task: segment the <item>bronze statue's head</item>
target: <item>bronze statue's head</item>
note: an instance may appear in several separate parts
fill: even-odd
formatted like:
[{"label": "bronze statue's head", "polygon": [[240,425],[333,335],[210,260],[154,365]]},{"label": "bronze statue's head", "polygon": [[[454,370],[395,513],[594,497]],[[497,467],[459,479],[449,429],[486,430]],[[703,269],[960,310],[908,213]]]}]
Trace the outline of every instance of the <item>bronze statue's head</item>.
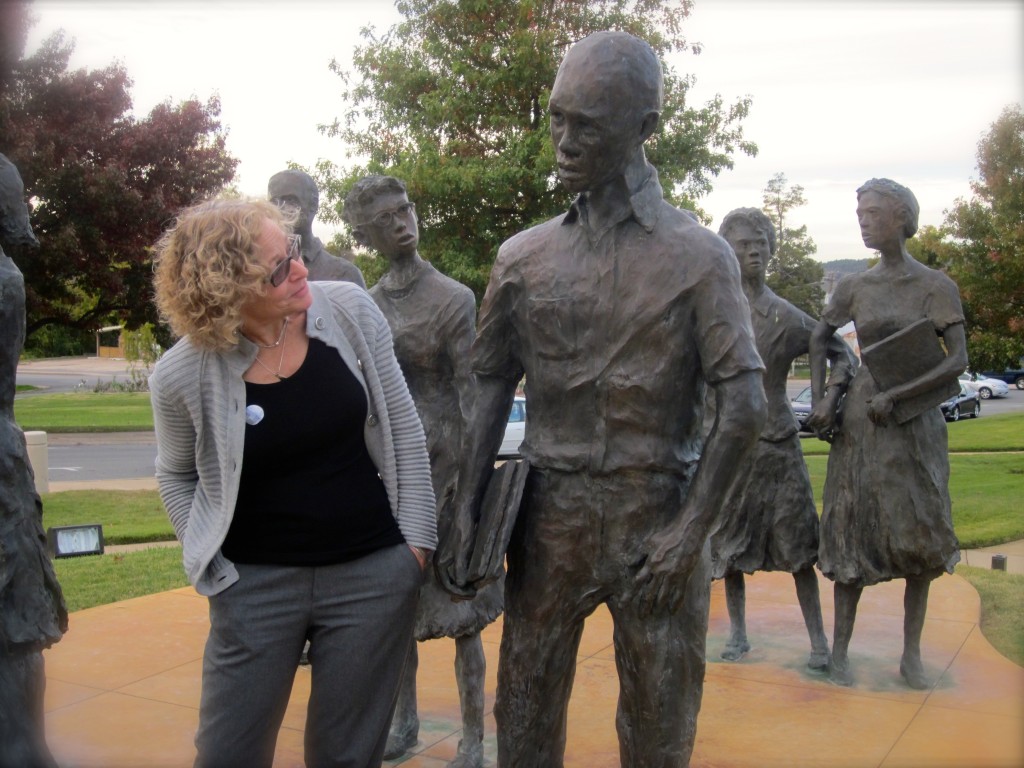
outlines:
[{"label": "bronze statue's head", "polygon": [[774,224],[759,208],[736,208],[725,216],[719,228],[719,235],[727,241],[732,248],[738,260],[744,280],[754,280],[764,277],[770,257],[775,254],[777,245]]},{"label": "bronze statue's head", "polygon": [[30,225],[28,209],[24,197],[24,187],[20,174],[14,164],[4,155],[0,153],[0,247],[11,247],[24,246],[37,247],[38,243]]},{"label": "bronze statue's head", "polygon": [[288,206],[298,209],[298,215],[295,225],[296,230],[302,231],[309,228],[318,211],[319,203],[319,193],[316,183],[310,175],[300,170],[294,169],[287,169],[273,175],[268,184],[268,198],[279,206]]},{"label": "bronze statue's head", "polygon": [[575,192],[590,190],[621,174],[643,152],[642,145],[656,130],[660,119],[663,85],[661,65],[652,48],[644,41],[627,33],[607,31],[590,35],[571,47],[559,67],[549,101],[550,127],[560,178],[565,186]]},{"label": "bronze statue's head", "polygon": [[391,176],[371,175],[359,179],[345,197],[342,218],[349,226],[356,242],[387,257],[415,253],[419,243],[418,226],[414,204],[409,201],[405,184],[399,179]]},{"label": "bronze statue's head", "polygon": [[759,209],[750,207],[742,207],[729,212],[724,218],[717,233],[732,244],[731,233],[743,223],[754,231],[764,235],[768,243],[770,254],[775,255],[777,245],[776,232],[773,223],[765,213]]},{"label": "bronze statue's head", "polygon": [[881,178],[875,178],[869,180],[857,189],[857,198],[859,202],[866,193],[873,193],[887,199],[892,206],[893,213],[903,221],[902,232],[904,239],[912,238],[917,233],[920,208],[918,201],[910,189],[889,179]]}]

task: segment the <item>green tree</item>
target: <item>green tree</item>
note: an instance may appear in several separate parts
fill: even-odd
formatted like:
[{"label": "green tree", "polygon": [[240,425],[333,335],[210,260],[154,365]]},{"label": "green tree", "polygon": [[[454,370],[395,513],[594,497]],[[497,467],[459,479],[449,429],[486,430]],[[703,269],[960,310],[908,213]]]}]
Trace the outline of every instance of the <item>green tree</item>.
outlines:
[{"label": "green tree", "polygon": [[[719,96],[700,107],[686,103],[694,77],[677,73],[665,63],[665,54],[701,50],[682,36],[681,28],[692,7],[691,0],[505,0],[400,0],[395,4],[404,18],[379,38],[371,27],[362,31],[364,42],[353,54],[354,74],[344,72],[335,61],[330,66],[344,80],[346,108],[343,118],[321,129],[345,140],[356,163],[344,170],[322,161],[313,172],[325,193],[324,219],[337,221],[338,205],[353,182],[369,172],[396,175],[406,183],[421,221],[422,250],[440,269],[482,295],[498,245],[512,235],[567,208],[570,198],[557,179],[545,110],[559,62],[572,43],[594,31],[619,28],[646,39],[662,58],[665,69],[665,97],[660,131],[648,144],[648,156],[657,168],[668,197],[677,204],[690,207],[711,189],[712,178],[731,165],[737,150],[753,156],[757,146],[743,139],[741,123],[751,105],[748,97],[726,107]],[[343,237],[335,245],[350,245]]]},{"label": "green tree", "polygon": [[915,236],[906,242],[907,251],[918,261],[934,269],[945,269],[950,262],[952,250],[945,229],[929,225],[925,225],[920,227]]},{"label": "green tree", "polygon": [[766,272],[766,283],[777,294],[814,317],[820,317],[823,309],[824,293],[822,286],[824,271],[822,264],[810,257],[818,250],[812,238],[807,235],[807,226],[793,227],[788,215],[792,210],[807,203],[802,185],[787,186],[786,175],[777,172],[769,181],[763,192],[763,210],[775,226],[777,246],[775,254],[769,262]]},{"label": "green tree", "polygon": [[958,199],[952,208],[945,212],[945,229],[952,238],[948,263],[948,273],[958,283],[965,311],[970,365],[975,371],[1019,367],[1024,351],[1024,114],[1018,104],[1006,108],[979,142],[977,154],[979,178],[971,184],[973,196],[970,200]]},{"label": "green tree", "polygon": [[232,179],[237,161],[228,155],[218,119],[219,103],[215,98],[204,104],[194,99],[174,105],[168,102],[156,106],[144,120],[131,115],[130,78],[120,63],[92,71],[67,69],[74,45],[59,31],[45,40],[37,51],[13,64],[0,117],[0,148],[19,168],[32,208],[32,224],[40,244],[39,250],[15,255],[26,282],[27,334],[52,326],[86,330],[115,321],[131,328],[156,320],[152,303],[150,249],[168,220],[180,208],[214,192]]}]

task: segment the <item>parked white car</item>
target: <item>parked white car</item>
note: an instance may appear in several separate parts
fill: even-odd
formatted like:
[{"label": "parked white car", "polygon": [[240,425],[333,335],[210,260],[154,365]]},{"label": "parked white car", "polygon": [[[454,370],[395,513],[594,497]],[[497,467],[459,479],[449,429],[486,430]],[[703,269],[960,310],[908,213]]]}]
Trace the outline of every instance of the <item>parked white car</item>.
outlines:
[{"label": "parked white car", "polygon": [[526,414],[526,402],[524,397],[516,396],[513,403],[506,426],[503,439],[498,452],[498,458],[507,459],[520,458],[520,446],[525,436]]},{"label": "parked white car", "polygon": [[983,377],[979,377],[974,374],[964,373],[959,376],[960,382],[969,390],[977,392],[982,399],[988,399],[994,397],[1004,397],[1008,395],[1009,389],[1009,385],[1005,382],[998,379]]}]

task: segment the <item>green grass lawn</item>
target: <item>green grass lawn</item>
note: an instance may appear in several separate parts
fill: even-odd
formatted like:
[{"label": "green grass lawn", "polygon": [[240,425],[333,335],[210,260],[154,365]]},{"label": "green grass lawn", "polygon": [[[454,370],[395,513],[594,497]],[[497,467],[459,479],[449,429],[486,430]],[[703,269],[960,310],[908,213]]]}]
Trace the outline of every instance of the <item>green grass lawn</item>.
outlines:
[{"label": "green grass lawn", "polygon": [[1024,451],[1024,414],[1019,413],[984,416],[984,405],[980,419],[969,419],[947,424],[948,441],[950,452]]},{"label": "green grass lawn", "polygon": [[999,652],[1018,665],[1024,666],[1024,575],[958,565],[955,572],[969,581],[979,593],[981,600],[981,610],[980,627],[984,636]]},{"label": "green grass lawn", "polygon": [[[1001,451],[1024,451],[1024,413],[1014,413],[964,420],[947,424],[948,448],[951,453],[971,453]],[[801,437],[801,445],[805,456],[824,455],[829,454],[830,444],[813,436]]]},{"label": "green grass lawn", "polygon": [[148,549],[136,552],[55,559],[54,565],[69,611],[78,611],[87,608],[177,588],[188,585],[182,565],[181,549],[177,547]]},{"label": "green grass lawn", "polygon": [[43,528],[58,526],[102,523],[105,544],[111,545],[144,542],[174,540],[173,529],[156,491],[113,491],[90,490],[52,493],[43,495]]},{"label": "green grass lawn", "polygon": [[[188,584],[182,565],[180,547],[147,549],[142,551],[56,559],[54,563],[69,609],[73,611],[184,586]],[[156,491],[56,491],[43,495],[43,527],[97,523],[102,524],[105,545],[174,540],[173,529]]]},{"label": "green grass lawn", "polygon": [[[954,527],[963,549],[976,548],[1024,538],[1024,454],[955,454],[950,456],[950,490]],[[806,458],[818,511],[822,512],[822,496],[828,457],[811,455]]]},{"label": "green grass lawn", "polygon": [[24,431],[38,430],[52,433],[69,432],[145,431],[154,429],[149,392],[107,392],[101,393],[64,393],[40,395],[15,399],[14,406],[15,420]]}]

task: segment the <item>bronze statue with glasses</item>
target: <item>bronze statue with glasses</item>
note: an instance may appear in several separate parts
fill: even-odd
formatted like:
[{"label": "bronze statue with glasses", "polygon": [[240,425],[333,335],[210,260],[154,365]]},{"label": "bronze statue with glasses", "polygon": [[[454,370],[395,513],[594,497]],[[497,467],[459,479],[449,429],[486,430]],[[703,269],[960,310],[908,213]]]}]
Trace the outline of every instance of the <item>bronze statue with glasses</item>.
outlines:
[{"label": "bronze statue with glasses", "polygon": [[273,175],[268,184],[268,197],[275,203],[289,208],[295,217],[294,230],[302,239],[301,253],[311,281],[321,281],[338,280],[353,283],[365,288],[364,278],[356,265],[349,260],[329,253],[320,239],[313,235],[312,225],[319,206],[319,192],[315,182],[309,174],[297,169],[287,169]]},{"label": "bronze statue with glasses", "polygon": [[[439,537],[447,530],[462,445],[461,413],[465,403],[466,368],[475,331],[475,301],[471,290],[434,269],[418,252],[419,232],[414,203],[408,200],[405,184],[392,176],[368,176],[357,181],[346,197],[343,216],[357,242],[388,260],[389,269],[369,292],[389,322],[394,338],[395,350],[425,430],[437,507]],[[415,633],[417,642],[448,636],[455,639],[455,670],[460,699],[463,733],[451,768],[479,768],[483,760],[484,677],[485,663],[480,632],[501,613],[503,584],[497,582],[484,589],[471,601],[453,602],[430,570],[421,591]],[[384,758],[397,758],[417,743],[419,727],[416,696],[417,648],[413,642]]]}]

